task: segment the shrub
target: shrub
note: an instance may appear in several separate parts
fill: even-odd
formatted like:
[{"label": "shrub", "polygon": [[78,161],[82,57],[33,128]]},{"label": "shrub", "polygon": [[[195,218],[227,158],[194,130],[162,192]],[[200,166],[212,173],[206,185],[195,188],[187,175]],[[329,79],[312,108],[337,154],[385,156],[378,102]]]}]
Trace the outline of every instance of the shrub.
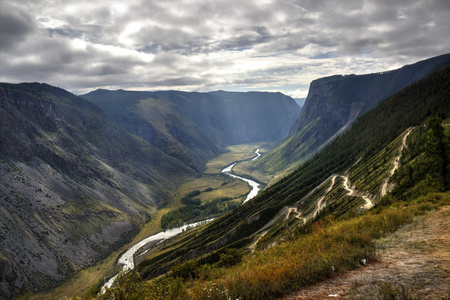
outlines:
[{"label": "shrub", "polygon": [[194,261],[188,261],[175,265],[172,269],[172,276],[176,278],[180,278],[184,280],[189,279],[194,279],[198,278],[199,274],[198,262]]},{"label": "shrub", "polygon": [[190,192],[187,196],[191,198],[197,196],[201,194],[202,193],[198,190],[193,190],[195,191]]},{"label": "shrub", "polygon": [[225,250],[225,252],[220,255],[220,259],[219,264],[220,266],[229,267],[239,264],[242,260],[244,253],[242,250],[233,248],[229,248]]}]

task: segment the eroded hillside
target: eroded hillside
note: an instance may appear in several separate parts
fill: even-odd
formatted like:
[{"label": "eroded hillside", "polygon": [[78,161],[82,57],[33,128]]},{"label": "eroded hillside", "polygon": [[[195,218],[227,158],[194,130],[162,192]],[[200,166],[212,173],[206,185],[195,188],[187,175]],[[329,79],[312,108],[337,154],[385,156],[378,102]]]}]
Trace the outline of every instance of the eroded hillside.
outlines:
[{"label": "eroded hillside", "polygon": [[193,172],[179,162],[143,140],[129,134],[106,117],[97,106],[64,90],[42,84],[2,84],[0,91],[0,140],[0,263],[3,269],[0,273],[1,293],[6,297],[29,290],[34,291],[49,287],[67,278],[78,270],[103,258],[129,240],[150,217],[153,211],[171,197],[177,183],[187,176],[191,176]]}]

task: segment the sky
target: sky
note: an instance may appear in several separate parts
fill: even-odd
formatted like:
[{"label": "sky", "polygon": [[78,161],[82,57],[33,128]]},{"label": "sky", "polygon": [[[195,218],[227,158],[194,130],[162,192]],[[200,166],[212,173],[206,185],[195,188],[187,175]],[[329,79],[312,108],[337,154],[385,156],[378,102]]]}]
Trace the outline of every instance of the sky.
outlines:
[{"label": "sky", "polygon": [[296,98],[306,97],[310,82],[315,79],[336,74],[362,74],[386,71],[442,54],[450,52],[450,0],[378,0],[374,1],[350,0],[335,1],[329,0],[210,0],[110,0],[106,1],[88,0],[0,0],[0,81],[13,83],[26,82],[43,82],[66,89],[76,94],[81,94],[98,89],[212,91],[217,90],[242,91],[267,91],[280,92]]}]

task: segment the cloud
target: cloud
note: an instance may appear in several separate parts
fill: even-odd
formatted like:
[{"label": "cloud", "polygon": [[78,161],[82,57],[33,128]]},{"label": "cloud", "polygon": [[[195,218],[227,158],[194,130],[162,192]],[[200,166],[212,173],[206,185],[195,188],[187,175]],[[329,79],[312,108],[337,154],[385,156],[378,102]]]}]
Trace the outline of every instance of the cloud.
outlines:
[{"label": "cloud", "polygon": [[18,43],[22,41],[30,34],[34,31],[36,25],[32,17],[26,11],[12,7],[5,3],[0,10],[0,51],[7,51],[13,49]]},{"label": "cloud", "polygon": [[372,1],[356,0],[342,1],[335,5],[319,0],[251,0],[245,1],[229,0],[205,1],[201,0],[131,1],[43,0],[3,0],[0,12],[0,54],[1,80],[14,82],[29,81],[43,81],[80,93],[96,88],[212,90],[225,87],[240,89],[277,89],[294,95],[303,94],[312,79],[335,74],[379,72],[450,51],[446,38],[450,24],[450,2],[446,0],[382,0]]}]

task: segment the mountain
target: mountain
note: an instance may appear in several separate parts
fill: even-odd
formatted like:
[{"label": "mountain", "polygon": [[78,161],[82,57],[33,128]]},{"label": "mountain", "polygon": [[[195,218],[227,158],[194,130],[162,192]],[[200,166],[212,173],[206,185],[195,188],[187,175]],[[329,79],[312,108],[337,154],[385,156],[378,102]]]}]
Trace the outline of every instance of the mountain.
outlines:
[{"label": "mountain", "polygon": [[[192,266],[199,265],[198,273],[218,265],[226,256],[230,248],[248,248],[254,241],[255,234],[264,232],[269,246],[272,237],[295,230],[300,232],[301,239],[312,230],[320,231],[320,225],[315,229],[312,225],[316,218],[322,218],[330,214],[336,219],[357,216],[363,209],[379,202],[389,205],[393,198],[384,197],[383,190],[391,191],[396,184],[400,184],[400,200],[404,196],[419,196],[429,192],[449,190],[448,153],[446,153],[442,135],[427,124],[433,137],[415,137],[407,156],[411,165],[402,169],[403,175],[391,182],[391,166],[400,159],[398,155],[402,153],[409,134],[423,133],[423,123],[431,117],[439,117],[445,119],[450,117],[450,96],[448,68],[443,68],[414,83],[380,103],[377,107],[360,117],[347,132],[337,138],[320,152],[292,173],[268,188],[252,200],[198,230],[193,230],[165,244],[155,248],[147,254],[148,258],[139,264],[138,269],[140,276],[145,279],[149,279],[169,271],[175,265],[195,259],[195,263],[181,265],[186,269],[174,268],[178,271],[183,270],[189,274],[194,274]],[[270,277],[263,277],[261,281],[270,284]],[[292,214],[297,215],[297,221],[292,224]],[[431,144],[424,141],[438,139]],[[234,276],[237,281],[247,279]],[[260,280],[255,276],[249,279],[255,281]],[[322,264],[313,261],[310,266]],[[263,254],[254,257],[263,259]],[[365,246],[368,241],[361,241]],[[280,247],[281,255],[284,248]],[[320,254],[318,259],[324,259]]]},{"label": "mountain", "polygon": [[289,138],[279,142],[279,146],[254,163],[253,168],[260,172],[273,173],[284,171],[293,171],[296,167],[310,158],[338,136],[350,128],[351,124],[366,112],[372,109],[381,101],[414,82],[443,67],[449,65],[450,55],[445,54],[391,71],[364,75],[336,75],[315,80],[311,83],[308,95],[299,117],[290,130]]},{"label": "mountain", "polygon": [[294,98],[294,99],[299,106],[302,107],[303,107],[306,100],[306,98]]},{"label": "mountain", "polygon": [[167,154],[179,159],[187,166],[197,171],[203,171],[205,162],[223,152],[227,145],[277,140],[286,136],[301,110],[293,99],[280,93],[254,92],[241,93],[220,91],[207,93],[184,92],[172,91],[149,92],[97,90],[81,96],[96,104],[127,131],[143,138]]},{"label": "mountain", "polygon": [[1,83],[0,88],[0,292],[3,298],[29,290],[34,291],[49,287],[71,275],[76,271],[105,257],[131,239],[150,217],[151,213],[173,196],[174,189],[184,178],[195,175],[193,171],[173,157],[167,155],[144,140],[128,133],[112,121],[94,104],[59,88],[37,83],[11,84]]}]

